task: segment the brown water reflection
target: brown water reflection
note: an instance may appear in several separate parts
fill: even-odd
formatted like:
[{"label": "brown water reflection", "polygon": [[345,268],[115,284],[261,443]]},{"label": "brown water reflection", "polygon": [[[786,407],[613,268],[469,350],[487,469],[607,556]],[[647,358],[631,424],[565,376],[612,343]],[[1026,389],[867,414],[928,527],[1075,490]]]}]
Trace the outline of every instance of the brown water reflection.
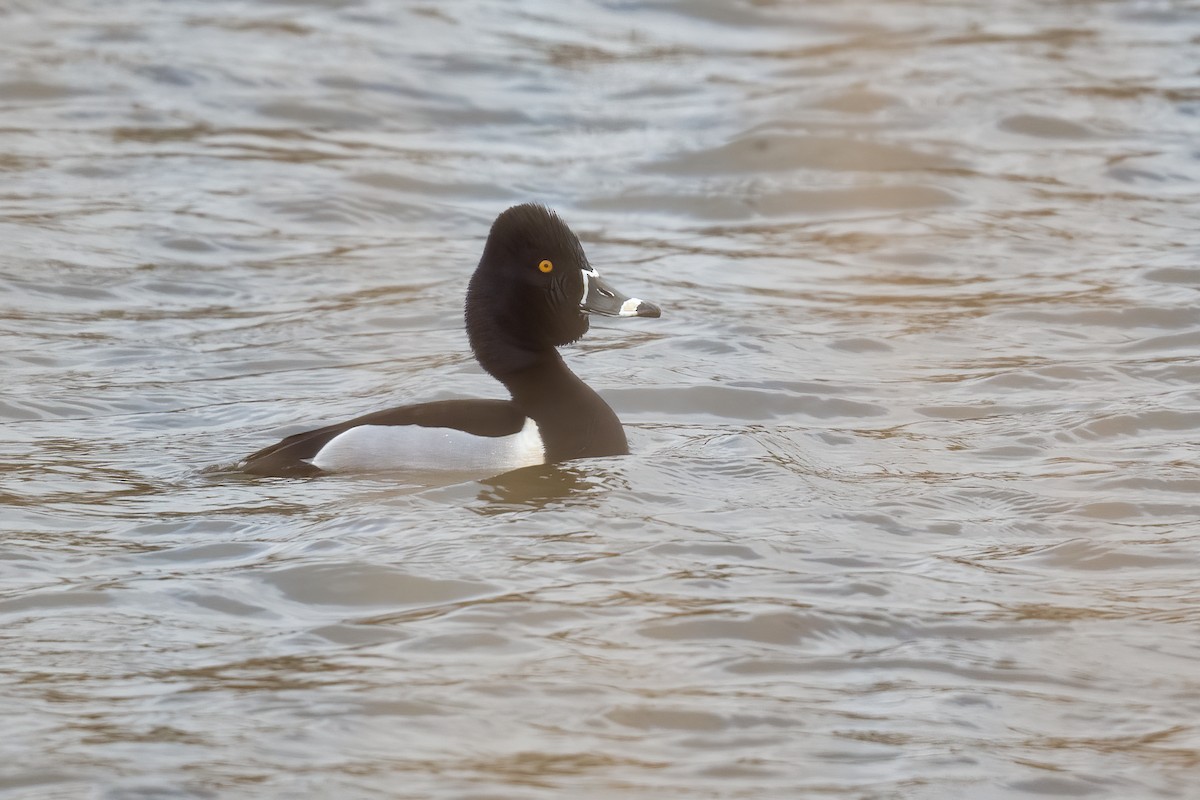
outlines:
[{"label": "brown water reflection", "polygon": [[[1200,371],[1197,17],[1189,3],[674,2],[404,5],[370,0],[245,3],[69,2],[0,8],[7,69],[0,82],[0,639],[0,797],[253,797],[1191,797],[1200,756],[1196,567],[1200,560]],[[462,293],[490,221],[504,206],[536,198],[560,209],[602,269],[643,286],[671,312],[652,325],[595,326],[565,357],[625,420],[634,455],[492,476],[381,475],[306,481],[246,478],[227,467],[281,434],[407,401],[499,394],[471,360],[461,328]]]}]

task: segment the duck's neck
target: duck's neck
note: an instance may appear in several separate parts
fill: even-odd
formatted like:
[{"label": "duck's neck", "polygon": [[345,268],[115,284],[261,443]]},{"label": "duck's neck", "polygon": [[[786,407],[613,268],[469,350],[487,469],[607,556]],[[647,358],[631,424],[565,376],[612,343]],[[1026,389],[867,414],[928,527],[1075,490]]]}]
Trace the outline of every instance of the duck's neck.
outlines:
[{"label": "duck's neck", "polygon": [[506,353],[501,342],[494,340],[487,347],[475,349],[482,366],[508,389],[514,401],[525,414],[536,422],[545,447],[547,462],[555,462],[577,458],[626,454],[628,446],[620,421],[605,401],[570,370],[553,347],[536,350],[521,349]]},{"label": "duck's neck", "polygon": [[569,369],[555,350],[549,350],[533,367],[498,377],[510,391],[516,404],[537,423],[546,451],[547,461],[554,462],[575,458],[624,454],[628,452],[628,445],[619,419],[608,404]]}]

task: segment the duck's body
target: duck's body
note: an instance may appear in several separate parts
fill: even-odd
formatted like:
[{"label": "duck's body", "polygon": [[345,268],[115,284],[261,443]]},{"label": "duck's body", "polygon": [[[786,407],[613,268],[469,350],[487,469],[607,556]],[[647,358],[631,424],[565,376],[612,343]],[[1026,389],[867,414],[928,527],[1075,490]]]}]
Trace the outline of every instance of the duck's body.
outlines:
[{"label": "duck's body", "polygon": [[558,217],[542,206],[528,204],[507,209],[493,224],[484,252],[468,288],[465,317],[472,350],[483,368],[508,388],[511,400],[447,400],[394,408],[289,437],[248,457],[243,470],[258,475],[301,476],[332,472],[413,469],[438,469],[500,472],[534,464],[628,453],[628,445],[619,419],[602,398],[569,370],[555,348],[576,340],[588,330],[588,312],[616,316],[659,316],[658,307],[635,298],[625,298],[602,282],[589,264],[576,237]]}]

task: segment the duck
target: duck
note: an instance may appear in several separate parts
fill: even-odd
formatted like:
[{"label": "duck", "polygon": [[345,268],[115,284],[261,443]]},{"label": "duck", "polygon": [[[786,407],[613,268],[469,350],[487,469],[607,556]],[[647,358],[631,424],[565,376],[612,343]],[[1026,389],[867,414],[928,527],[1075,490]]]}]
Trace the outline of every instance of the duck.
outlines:
[{"label": "duck", "polygon": [[589,331],[589,316],[658,318],[662,312],[656,304],[618,292],[592,267],[576,234],[554,211],[539,203],[526,203],[507,208],[493,221],[477,266],[467,285],[464,319],[471,350],[480,367],[504,386],[510,399],[450,399],[399,406],[286,437],[244,459],[240,470],[256,476],[309,477],[323,474],[407,470],[475,471],[496,474],[534,465],[627,454],[630,449],[621,423],[613,409],[567,366],[557,348],[576,342]]}]

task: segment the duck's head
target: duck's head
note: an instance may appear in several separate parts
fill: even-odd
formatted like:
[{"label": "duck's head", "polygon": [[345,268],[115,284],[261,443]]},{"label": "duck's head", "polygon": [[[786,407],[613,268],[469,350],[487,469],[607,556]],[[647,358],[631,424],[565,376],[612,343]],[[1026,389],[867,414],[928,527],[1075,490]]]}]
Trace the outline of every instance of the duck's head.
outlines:
[{"label": "duck's head", "polygon": [[588,315],[659,317],[661,312],[655,304],[622,295],[602,280],[590,264],[576,235],[555,213],[538,204],[523,204],[507,209],[494,221],[478,266],[470,282],[466,302],[466,322],[473,349],[481,357],[497,338],[532,352],[568,344],[580,338],[588,329]]}]

